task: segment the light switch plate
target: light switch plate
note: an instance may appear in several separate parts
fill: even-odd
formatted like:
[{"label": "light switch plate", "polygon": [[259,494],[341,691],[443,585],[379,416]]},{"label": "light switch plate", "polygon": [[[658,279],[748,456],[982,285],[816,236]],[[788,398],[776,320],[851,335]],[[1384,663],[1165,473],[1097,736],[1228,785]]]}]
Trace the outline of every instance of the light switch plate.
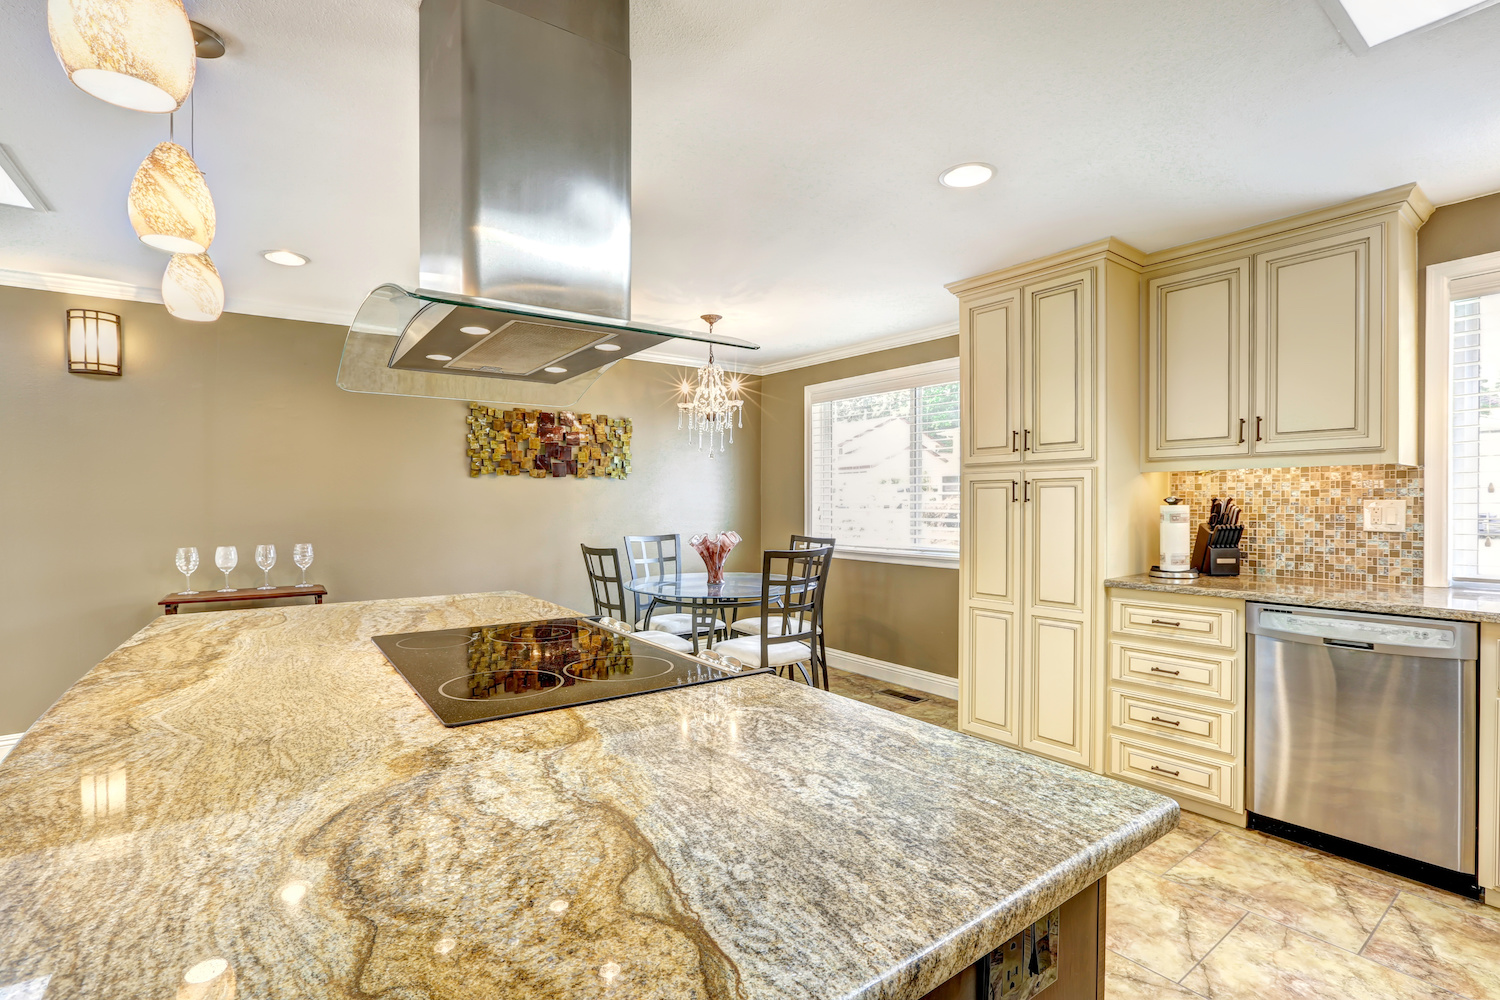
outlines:
[{"label": "light switch plate", "polygon": [[1406,530],[1406,501],[1401,499],[1386,499],[1382,500],[1364,500],[1363,505],[1364,530],[1369,531],[1380,531],[1397,532]]}]

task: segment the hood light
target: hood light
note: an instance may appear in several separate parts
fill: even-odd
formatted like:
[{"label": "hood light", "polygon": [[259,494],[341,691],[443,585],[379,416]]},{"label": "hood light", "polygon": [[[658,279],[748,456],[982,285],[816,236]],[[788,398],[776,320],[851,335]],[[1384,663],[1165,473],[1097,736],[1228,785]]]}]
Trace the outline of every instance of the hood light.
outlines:
[{"label": "hood light", "polygon": [[309,263],[309,258],[293,251],[281,249],[263,251],[262,255],[267,262],[289,267],[299,267]]},{"label": "hood light", "polygon": [[488,328],[480,326],[467,326],[459,328],[461,333],[476,336],[486,335],[491,332]]},{"label": "hood light", "polygon": [[549,366],[544,369],[544,371],[554,374],[566,373],[569,369],[559,366]]},{"label": "hood light", "polygon": [[596,344],[594,347],[597,350],[609,352],[615,352],[621,350],[620,345],[612,343]]},{"label": "hood light", "polygon": [[981,185],[992,179],[996,169],[989,164],[978,162],[958,164],[940,173],[939,182],[945,186],[956,188],[967,188]]},{"label": "hood light", "polygon": [[451,356],[440,354],[429,354],[425,356],[427,360],[446,362],[453,360]]}]

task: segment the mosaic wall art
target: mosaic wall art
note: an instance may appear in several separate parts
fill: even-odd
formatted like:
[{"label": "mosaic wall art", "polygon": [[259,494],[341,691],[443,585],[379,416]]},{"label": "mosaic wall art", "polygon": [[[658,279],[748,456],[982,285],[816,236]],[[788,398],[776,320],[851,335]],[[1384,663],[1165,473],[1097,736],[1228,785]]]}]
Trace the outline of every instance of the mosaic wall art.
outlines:
[{"label": "mosaic wall art", "polygon": [[[1421,468],[1386,465],[1177,472],[1170,476],[1171,491],[1191,505],[1194,528],[1206,521],[1212,498],[1233,497],[1243,508],[1242,575],[1262,574],[1332,583],[1421,586],[1423,573],[1424,488]],[[1403,532],[1366,532],[1363,527],[1364,499],[1405,499],[1407,529]]]},{"label": "mosaic wall art", "polygon": [[470,476],[495,475],[527,475],[534,478],[561,477],[587,478],[591,477],[626,478],[631,468],[631,419],[581,413],[494,408],[471,402],[466,420],[468,426],[467,449]]}]

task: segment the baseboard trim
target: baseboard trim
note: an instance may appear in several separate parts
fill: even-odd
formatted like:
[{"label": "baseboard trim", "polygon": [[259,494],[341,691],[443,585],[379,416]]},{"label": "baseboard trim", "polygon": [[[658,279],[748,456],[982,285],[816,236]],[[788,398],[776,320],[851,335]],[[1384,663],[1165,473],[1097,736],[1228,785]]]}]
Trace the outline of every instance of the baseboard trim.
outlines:
[{"label": "baseboard trim", "polygon": [[838,669],[954,700],[958,699],[958,682],[956,678],[936,674],[931,672],[854,653],[829,648],[827,652],[829,665]]},{"label": "baseboard trim", "polygon": [[0,761],[3,761],[10,751],[21,739],[24,733],[17,733],[8,735],[0,735]]}]

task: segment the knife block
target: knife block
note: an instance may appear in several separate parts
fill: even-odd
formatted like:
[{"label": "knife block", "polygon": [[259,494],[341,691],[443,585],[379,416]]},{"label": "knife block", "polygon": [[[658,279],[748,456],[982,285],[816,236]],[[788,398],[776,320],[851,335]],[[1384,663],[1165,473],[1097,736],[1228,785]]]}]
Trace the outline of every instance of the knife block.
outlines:
[{"label": "knife block", "polygon": [[1193,563],[1202,575],[1215,576],[1238,576],[1240,572],[1241,552],[1240,547],[1219,547],[1210,545],[1212,530],[1205,525],[1200,525],[1196,536],[1193,555]]}]

